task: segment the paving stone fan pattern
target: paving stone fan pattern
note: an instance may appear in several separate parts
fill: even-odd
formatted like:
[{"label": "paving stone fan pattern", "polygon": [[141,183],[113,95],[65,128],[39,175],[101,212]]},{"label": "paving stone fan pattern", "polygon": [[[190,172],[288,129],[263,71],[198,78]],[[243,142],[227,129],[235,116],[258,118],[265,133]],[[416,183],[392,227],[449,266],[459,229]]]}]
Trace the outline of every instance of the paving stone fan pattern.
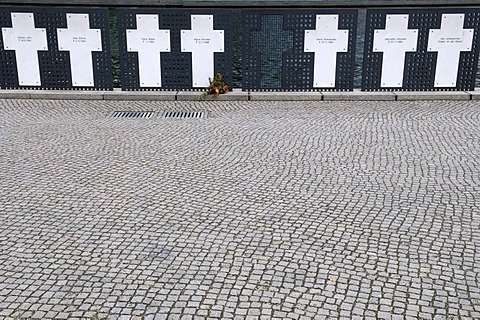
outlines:
[{"label": "paving stone fan pattern", "polygon": [[[480,106],[478,102],[196,102],[136,102],[0,100],[0,319],[416,319],[480,319]],[[208,119],[162,119],[165,110],[208,111]],[[156,111],[151,119],[116,119],[109,116],[116,110]]]}]

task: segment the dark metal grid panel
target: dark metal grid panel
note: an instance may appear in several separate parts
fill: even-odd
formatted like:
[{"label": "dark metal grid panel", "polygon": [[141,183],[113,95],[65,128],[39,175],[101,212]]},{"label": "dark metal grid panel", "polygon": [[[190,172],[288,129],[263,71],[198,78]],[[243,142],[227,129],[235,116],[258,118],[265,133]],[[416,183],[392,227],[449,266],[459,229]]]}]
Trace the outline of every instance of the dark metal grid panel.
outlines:
[{"label": "dark metal grid panel", "polygon": [[[82,90],[113,90],[112,69],[108,13],[107,9],[50,8],[27,7],[0,7],[0,19],[1,27],[12,27],[11,12],[30,12],[34,14],[35,28],[45,28],[47,32],[48,51],[38,51],[41,86],[19,86],[18,79],[15,52],[10,50],[3,50],[3,40],[0,32],[0,87],[10,89],[59,89]],[[93,87],[72,86],[69,53],[68,51],[59,51],[57,41],[57,28],[67,28],[66,17],[66,13],[82,13],[89,14],[90,28],[101,30],[102,44],[103,52],[93,52],[93,63],[94,83]]]},{"label": "dark metal grid panel", "polygon": [[[243,66],[242,89],[253,91],[353,91],[353,76],[355,60],[355,46],[357,23],[357,10],[324,10],[247,10],[243,12]],[[349,35],[348,52],[337,54],[336,83],[335,88],[313,88],[314,53],[304,53],[304,44],[305,30],[313,30],[316,26],[316,14],[339,14],[339,29],[349,29]]]},{"label": "dark metal grid panel", "polygon": [[[365,34],[365,43],[362,85],[362,91],[453,91],[474,90],[479,52],[480,9],[464,8],[446,8],[444,9],[375,9],[367,10],[367,22]],[[472,48],[471,52],[461,52],[456,87],[434,87],[435,72],[437,57],[437,52],[427,52],[429,29],[439,29],[441,25],[441,18],[443,13],[465,13],[464,28],[475,29]],[[418,35],[417,52],[406,52],[403,87],[381,87],[380,81],[381,77],[383,52],[373,52],[373,36],[375,29],[385,29],[386,14],[409,14],[408,29],[418,29]]]},{"label": "dark metal grid panel", "polygon": [[[156,91],[181,90],[202,91],[206,88],[194,88],[192,84],[192,54],[188,52],[181,52],[181,40],[180,36],[181,30],[191,30],[191,14],[208,14],[214,16],[214,30],[224,30],[224,53],[214,53],[214,73],[222,73],[225,82],[231,85],[233,78],[233,18],[231,10],[207,9],[117,9],[119,47],[121,67],[122,90],[131,91]],[[138,53],[126,51],[126,29],[136,29],[136,14],[159,14],[159,29],[170,29],[171,52],[164,52],[160,53],[162,78],[162,87],[141,87],[139,82]]]},{"label": "dark metal grid panel", "polygon": [[468,28],[475,29],[474,36],[471,53],[465,52],[460,52],[460,61],[458,73],[457,78],[457,84],[458,88],[467,88],[465,90],[474,90],[477,75],[478,63],[480,51],[479,40],[480,42],[480,9],[469,11],[469,13],[465,17],[464,27]]},{"label": "dark metal grid panel", "polygon": [[[4,46],[2,34],[0,31],[0,88],[7,88],[18,87],[18,80],[16,64],[14,51],[7,51],[3,50]],[[4,8],[0,7],[0,27],[11,27],[12,25],[11,17],[10,12],[6,12]]]}]

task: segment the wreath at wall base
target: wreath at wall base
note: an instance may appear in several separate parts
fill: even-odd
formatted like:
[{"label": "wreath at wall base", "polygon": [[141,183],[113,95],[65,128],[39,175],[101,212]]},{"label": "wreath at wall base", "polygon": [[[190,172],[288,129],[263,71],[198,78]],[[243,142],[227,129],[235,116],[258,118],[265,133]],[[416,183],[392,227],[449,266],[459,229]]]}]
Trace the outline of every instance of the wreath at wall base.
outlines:
[{"label": "wreath at wall base", "polygon": [[199,100],[204,100],[208,95],[212,95],[213,97],[217,97],[221,94],[227,93],[230,89],[229,85],[224,82],[223,80],[223,76],[221,73],[217,73],[214,78],[214,79],[209,78],[210,86],[199,96]]}]

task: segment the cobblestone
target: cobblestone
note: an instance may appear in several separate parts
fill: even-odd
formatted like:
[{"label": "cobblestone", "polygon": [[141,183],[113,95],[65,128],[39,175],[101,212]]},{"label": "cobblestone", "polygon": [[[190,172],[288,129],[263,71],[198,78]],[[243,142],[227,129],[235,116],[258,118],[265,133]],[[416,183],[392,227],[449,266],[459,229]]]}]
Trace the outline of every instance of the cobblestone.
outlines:
[{"label": "cobblestone", "polygon": [[[415,102],[193,102],[0,100],[0,318],[5,319],[260,319],[402,319],[474,319],[480,316],[480,101]],[[192,120],[161,119],[164,110],[208,111],[207,118]],[[113,119],[108,116],[116,110],[148,110],[157,113],[152,119]]]}]

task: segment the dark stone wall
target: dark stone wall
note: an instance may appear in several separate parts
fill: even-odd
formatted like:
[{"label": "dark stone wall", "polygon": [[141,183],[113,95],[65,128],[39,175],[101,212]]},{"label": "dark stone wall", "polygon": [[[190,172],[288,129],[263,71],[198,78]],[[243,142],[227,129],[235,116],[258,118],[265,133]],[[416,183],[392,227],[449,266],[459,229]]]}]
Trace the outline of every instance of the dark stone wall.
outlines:
[{"label": "dark stone wall", "polygon": [[5,4],[52,5],[73,6],[71,5],[88,6],[130,6],[134,7],[147,6],[164,6],[187,7],[217,7],[221,8],[228,7],[367,7],[378,6],[382,7],[389,6],[463,6],[480,6],[480,0],[299,0],[295,1],[289,0],[255,0],[188,0],[0,0],[0,4]]}]

